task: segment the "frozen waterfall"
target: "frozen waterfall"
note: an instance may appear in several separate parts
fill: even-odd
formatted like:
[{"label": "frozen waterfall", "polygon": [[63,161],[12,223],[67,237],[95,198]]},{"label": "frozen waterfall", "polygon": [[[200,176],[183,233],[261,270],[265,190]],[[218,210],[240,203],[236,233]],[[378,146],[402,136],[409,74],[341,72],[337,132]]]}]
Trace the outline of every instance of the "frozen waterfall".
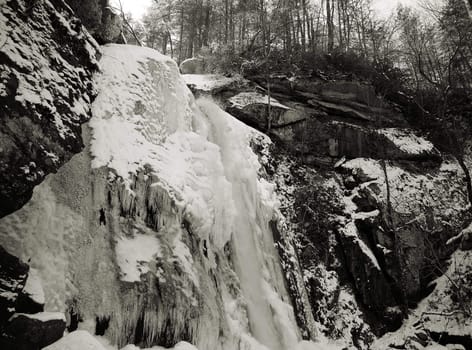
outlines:
[{"label": "frozen waterfall", "polygon": [[[35,189],[32,199],[24,208],[0,220],[0,234],[6,249],[26,260],[31,257],[31,265],[38,270],[45,290],[46,308],[52,311],[77,312],[83,320],[78,327],[93,331],[93,324],[104,317],[111,321],[105,335],[119,347],[131,343],[143,346],[159,345],[172,346],[183,339],[203,350],[273,350],[316,349],[316,344],[301,341],[269,223],[278,219],[278,203],[273,185],[260,176],[261,166],[249,143],[256,137],[267,145],[271,140],[228,115],[210,100],[195,100],[183,81],[175,62],[151,49],[127,46],[110,45],[103,48],[102,71],[96,78],[99,94],[93,105],[93,118],[83,130],[86,149]],[[105,211],[106,225],[100,219],[100,210]]]}]

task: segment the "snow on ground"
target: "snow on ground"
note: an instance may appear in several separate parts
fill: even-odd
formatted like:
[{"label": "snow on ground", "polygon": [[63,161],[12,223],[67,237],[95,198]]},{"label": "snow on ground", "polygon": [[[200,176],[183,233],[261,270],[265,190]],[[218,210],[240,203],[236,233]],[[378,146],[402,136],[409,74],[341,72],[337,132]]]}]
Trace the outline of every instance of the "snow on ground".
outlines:
[{"label": "snow on ground", "polygon": [[[103,336],[94,336],[89,332],[85,330],[77,330],[68,334],[54,343],[44,348],[44,350],[118,350],[118,347],[110,344]],[[159,346],[154,346],[150,348],[140,348],[135,345],[131,344],[125,346],[120,350],[199,350],[194,346],[187,342],[181,341],[171,348],[167,348]]]},{"label": "snow on ground", "polygon": [[24,289],[23,288],[23,293],[27,294],[32,300],[39,304],[45,304],[45,298],[39,274],[37,270],[33,268],[30,268]]},{"label": "snow on ground", "polygon": [[93,336],[89,332],[82,330],[78,330],[68,334],[64,337],[60,339],[56,342],[44,348],[44,350],[105,350],[105,347]]},{"label": "snow on ground", "polygon": [[193,85],[196,90],[205,91],[209,92],[210,91],[224,87],[241,80],[241,77],[226,77],[221,75],[215,74],[183,74],[182,76],[184,80],[187,85]]},{"label": "snow on ground", "polygon": [[[258,104],[262,104],[266,105],[269,104],[269,96],[265,95],[255,92],[242,92],[232,97],[228,100],[231,106],[232,107],[242,109],[249,105]],[[272,107],[276,107],[284,109],[289,110],[290,108],[282,104],[275,99],[270,97],[270,104]]]},{"label": "snow on ground", "polygon": [[171,348],[166,348],[158,346],[155,346],[151,348],[140,348],[134,345],[128,345],[121,349],[122,350],[173,350],[198,350],[196,347],[189,343],[183,341],[178,343],[173,347]]},{"label": "snow on ground", "polygon": [[414,134],[412,130],[393,128],[385,128],[376,130],[378,133],[385,136],[397,146],[400,150],[410,154],[417,155],[433,152],[434,148],[433,144],[429,141],[425,139]]}]

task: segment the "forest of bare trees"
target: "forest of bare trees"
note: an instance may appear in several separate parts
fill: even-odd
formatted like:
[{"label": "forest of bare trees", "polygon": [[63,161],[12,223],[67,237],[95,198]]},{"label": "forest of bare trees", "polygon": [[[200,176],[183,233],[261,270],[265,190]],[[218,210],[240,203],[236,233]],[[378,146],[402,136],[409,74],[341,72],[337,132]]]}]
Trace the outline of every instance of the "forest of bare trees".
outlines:
[{"label": "forest of bare trees", "polygon": [[325,52],[355,50],[359,55],[370,56],[377,54],[380,49],[378,40],[383,24],[373,18],[370,0],[325,0],[321,1],[303,0],[279,0],[275,1],[261,0],[254,1],[246,0],[159,0],[154,2],[149,12],[144,19],[144,26],[136,30],[141,31],[147,45],[172,55],[180,60],[198,54],[203,50],[226,50],[242,56],[263,55],[269,51],[276,50],[282,55],[287,57],[295,54],[313,52]]}]

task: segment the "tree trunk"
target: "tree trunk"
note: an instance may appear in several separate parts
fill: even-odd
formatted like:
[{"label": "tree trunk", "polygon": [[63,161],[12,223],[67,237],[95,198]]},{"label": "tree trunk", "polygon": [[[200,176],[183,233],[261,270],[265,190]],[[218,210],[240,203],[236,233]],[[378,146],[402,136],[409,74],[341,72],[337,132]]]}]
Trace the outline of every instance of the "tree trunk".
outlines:
[{"label": "tree trunk", "polygon": [[331,0],[326,0],[326,8],[327,22],[328,42],[327,49],[328,53],[332,53],[334,46],[334,27],[332,15],[331,4]]},{"label": "tree trunk", "polygon": [[466,165],[462,157],[456,157],[457,160],[459,164],[463,170],[464,171],[466,184],[468,195],[469,202],[472,206],[472,179],[469,170]]},{"label": "tree trunk", "polygon": [[224,38],[224,42],[226,45],[228,41],[229,27],[229,5],[228,0],[225,0],[225,31]]}]

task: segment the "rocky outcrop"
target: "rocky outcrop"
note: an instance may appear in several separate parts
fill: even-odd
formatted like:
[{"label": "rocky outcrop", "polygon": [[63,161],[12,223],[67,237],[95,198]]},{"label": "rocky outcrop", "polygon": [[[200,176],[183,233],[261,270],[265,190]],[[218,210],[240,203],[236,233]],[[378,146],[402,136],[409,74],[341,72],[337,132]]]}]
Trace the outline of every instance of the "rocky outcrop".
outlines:
[{"label": "rocky outcrop", "polygon": [[38,350],[53,343],[62,337],[65,330],[66,323],[64,315],[61,313],[42,312],[34,314],[14,314],[9,320],[4,332],[2,339],[7,349],[32,350]]},{"label": "rocky outcrop", "polygon": [[[270,88],[274,95],[283,95],[290,99],[303,102],[328,112],[330,115],[350,120],[358,121],[365,124],[369,123],[378,127],[387,127],[392,126],[403,127],[407,125],[403,116],[395,107],[377,95],[373,86],[367,83],[362,83],[342,80],[336,81],[326,81],[303,77],[294,78],[290,78],[283,76],[275,77],[270,80]],[[256,76],[250,78],[267,89],[267,80],[263,77]]]},{"label": "rocky outcrop", "polygon": [[51,0],[31,2],[22,0],[3,0],[0,9],[0,112],[2,116],[0,124],[0,217],[20,208],[30,197],[34,186],[42,181],[47,174],[55,171],[75,153],[82,149],[82,141],[80,136],[81,126],[90,116],[90,104],[94,94],[91,78],[92,74],[98,67],[95,59],[98,49],[94,41],[84,29],[69,7],[60,0]]},{"label": "rocky outcrop", "polygon": [[0,246],[0,330],[2,329],[6,322],[15,311],[17,300],[25,285],[28,276],[29,266],[13,255],[7,252],[4,248]]},{"label": "rocky outcrop", "polygon": [[34,268],[30,268],[24,287],[22,291],[18,296],[16,304],[16,313],[25,313],[32,314],[44,311],[45,297],[38,271]]},{"label": "rocky outcrop", "polygon": [[[259,130],[268,130],[269,126],[275,128],[287,125],[301,120],[307,117],[302,114],[282,104],[276,98],[270,98],[266,95],[256,92],[242,92],[228,99],[227,111],[245,123]],[[270,121],[268,112],[270,107]]]},{"label": "rocky outcrop", "polygon": [[228,77],[217,74],[183,74],[182,76],[185,82],[195,96],[205,95],[216,96],[226,96],[231,97],[238,93],[240,90],[249,87],[250,82],[237,75],[236,76]]},{"label": "rocky outcrop", "polygon": [[[352,158],[365,157],[379,159],[424,161],[441,162],[440,152],[429,141],[418,135],[411,129],[402,114],[386,101],[376,95],[373,86],[354,82],[339,81],[327,82],[320,81],[314,82],[301,79],[272,78],[270,82],[271,96],[259,86],[249,82],[239,85],[239,89],[216,89],[211,93],[225,105],[227,111],[245,123],[272,136],[286,148],[302,157],[306,163],[320,166],[333,166],[340,157]],[[209,92],[209,84],[194,84],[203,80],[202,75],[188,74],[186,80],[196,93]],[[267,80],[255,76],[254,81],[267,87]]]},{"label": "rocky outcrop", "polygon": [[100,45],[118,41],[121,33],[122,23],[119,15],[114,12],[109,0],[65,0],[73,10],[75,15],[80,19],[87,30],[95,39]]},{"label": "rocky outcrop", "polygon": [[373,344],[373,349],[379,350],[405,348],[410,349],[421,349],[425,347],[434,345],[440,348],[438,343],[448,349],[470,349],[472,345],[471,322],[472,298],[472,274],[469,269],[472,262],[471,252],[457,251],[451,257],[449,261],[450,265],[444,269],[444,274],[434,282],[434,291],[429,295],[414,309],[398,331],[387,334]]},{"label": "rocky outcrop", "polygon": [[[384,286],[390,286],[391,291],[397,296],[394,305],[412,305],[421,298],[429,283],[437,276],[442,274],[445,262],[455,248],[445,243],[452,237],[461,231],[463,224],[469,220],[467,193],[462,171],[458,163],[451,159],[443,162],[439,169],[429,169],[408,168],[401,164],[390,162],[384,165],[380,162],[364,159],[356,159],[343,165],[345,180],[352,176],[358,183],[350,192],[349,199],[353,203],[349,207],[360,237],[379,263],[378,268],[383,271],[380,279]],[[363,293],[367,305],[381,304],[393,306],[386,297],[389,293]],[[370,278],[358,273],[351,267],[351,272],[362,286],[375,287],[375,282]],[[351,248],[346,254],[352,253]]]},{"label": "rocky outcrop", "polygon": [[65,326],[63,314],[43,313],[45,300],[41,282],[36,270],[31,268],[26,264],[0,246],[0,348],[5,349],[38,349],[51,343],[61,337]]}]

